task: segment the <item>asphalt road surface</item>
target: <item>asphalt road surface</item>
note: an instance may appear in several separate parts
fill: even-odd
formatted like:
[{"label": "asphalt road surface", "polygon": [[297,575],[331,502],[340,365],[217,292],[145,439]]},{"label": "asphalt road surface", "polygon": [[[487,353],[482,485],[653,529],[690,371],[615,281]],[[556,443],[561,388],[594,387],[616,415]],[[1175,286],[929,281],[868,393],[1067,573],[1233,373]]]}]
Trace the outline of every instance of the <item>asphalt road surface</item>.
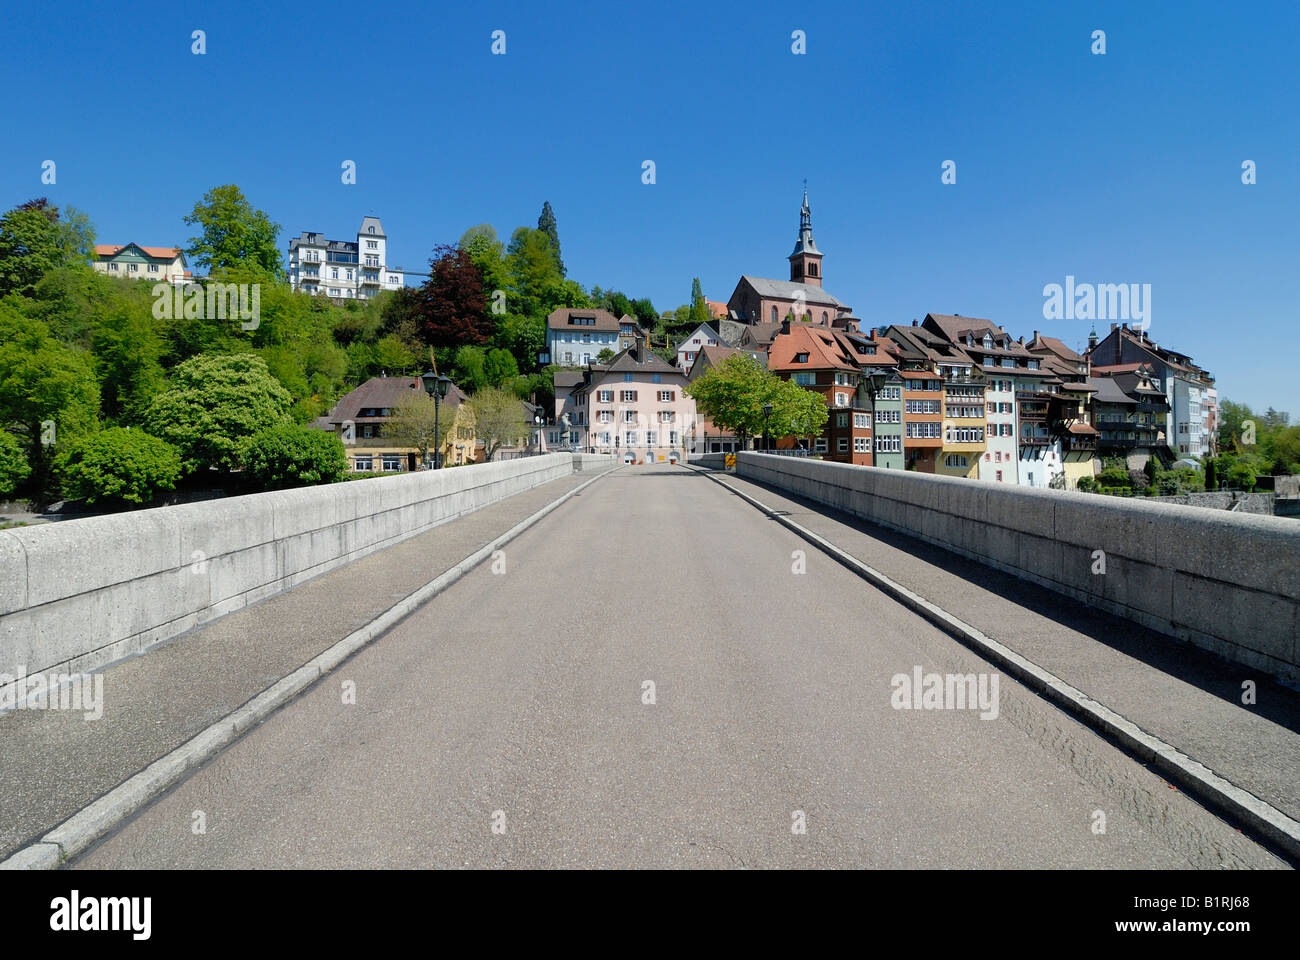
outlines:
[{"label": "asphalt road surface", "polygon": [[1225,823],[1062,713],[1001,675],[996,719],[971,709],[896,709],[893,676],[914,672],[994,674],[995,669],[700,473],[668,465],[622,469],[603,478],[512,542],[495,564],[483,564],[179,785],[73,864],[91,868],[400,867],[1042,867],[1048,868],[1279,866],[1279,862]]}]

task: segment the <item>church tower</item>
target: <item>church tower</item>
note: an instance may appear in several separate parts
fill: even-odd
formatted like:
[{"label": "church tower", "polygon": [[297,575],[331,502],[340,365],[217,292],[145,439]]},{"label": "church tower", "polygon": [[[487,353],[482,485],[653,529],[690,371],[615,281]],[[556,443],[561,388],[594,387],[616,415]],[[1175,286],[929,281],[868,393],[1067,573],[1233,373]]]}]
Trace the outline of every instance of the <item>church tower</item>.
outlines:
[{"label": "church tower", "polygon": [[822,287],[821,263],[822,255],[816,248],[812,233],[811,222],[811,214],[805,186],[803,202],[800,214],[800,227],[797,241],[793,252],[789,257],[791,282],[802,283],[818,287]]}]

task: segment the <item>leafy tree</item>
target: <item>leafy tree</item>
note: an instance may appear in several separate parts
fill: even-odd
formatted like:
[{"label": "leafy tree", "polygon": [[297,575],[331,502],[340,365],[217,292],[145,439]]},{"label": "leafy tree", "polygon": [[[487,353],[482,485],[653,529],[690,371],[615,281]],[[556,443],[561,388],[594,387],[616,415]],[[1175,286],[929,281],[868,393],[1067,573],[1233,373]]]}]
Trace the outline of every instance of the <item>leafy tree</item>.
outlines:
[{"label": "leafy tree", "polygon": [[510,278],[505,256],[505,246],[498,238],[495,230],[490,224],[482,224],[471,228],[462,235],[458,247],[466,252],[472,262],[480,271],[484,291],[490,300],[495,291],[508,291],[510,287]]},{"label": "leafy tree", "polygon": [[236,185],[228,184],[210,189],[183,220],[189,226],[199,225],[200,235],[190,238],[185,253],[193,263],[210,270],[217,268],[250,267],[279,277],[283,271],[277,239],[281,229],[264,211],[255,209]]},{"label": "leafy tree", "polygon": [[280,423],[255,433],[245,443],[242,451],[245,478],[263,491],[336,482],[342,479],[347,469],[347,458],[339,436],[331,432],[288,423]]},{"label": "leafy tree", "polygon": [[386,372],[389,376],[402,375],[416,372],[421,365],[420,353],[397,336],[388,335],[379,339],[374,346],[374,363],[381,372]]},{"label": "leafy tree", "polygon": [[538,230],[547,236],[550,241],[552,254],[556,269],[562,279],[567,274],[561,256],[557,224],[553,210],[549,201],[545,201],[541,214],[538,220]]},{"label": "leafy tree", "polygon": [[23,452],[23,446],[18,439],[8,432],[0,430],[0,496],[8,497],[29,477],[31,469]]},{"label": "leafy tree", "polygon": [[693,279],[689,312],[689,325],[693,330],[700,325],[709,323],[712,319],[706,301],[703,295],[700,281],[698,277]]},{"label": "leafy tree", "polygon": [[604,364],[613,359],[615,353],[609,348],[605,346],[597,355],[597,362]]},{"label": "leafy tree", "polygon": [[0,296],[12,293],[29,294],[44,275],[55,268],[75,263],[88,264],[93,249],[94,232],[86,216],[69,207],[61,217],[59,207],[51,206],[46,198],[38,198],[12,209],[0,216]]},{"label": "leafy tree", "polygon": [[484,364],[484,374],[489,384],[494,387],[500,387],[514,380],[520,374],[514,357],[508,350],[494,349],[487,353]]},{"label": "leafy tree", "polygon": [[421,461],[428,461],[430,450],[442,450],[446,443],[457,412],[454,407],[443,403],[441,411],[437,410],[433,399],[422,391],[412,391],[396,403],[392,418],[383,426],[383,437],[397,445],[412,447],[418,450]]},{"label": "leafy tree", "polygon": [[1227,471],[1227,481],[1230,488],[1239,489],[1249,492],[1254,490],[1257,478],[1256,471],[1246,462],[1237,462]]},{"label": "leafy tree", "polygon": [[[823,399],[817,394],[781,378],[761,367],[745,354],[734,354],[686,387],[686,392],[696,400],[697,408],[721,428],[735,433],[742,441],[762,433],[766,419],[769,434],[774,437],[819,435],[825,425],[828,414]],[[771,416],[764,418],[763,406],[770,403],[773,408]]]},{"label": "leafy tree", "polygon": [[491,461],[502,446],[516,445],[526,438],[530,428],[524,406],[514,392],[490,386],[472,395],[471,406],[474,417],[476,436],[484,442],[486,460]]},{"label": "leafy tree", "polygon": [[[513,289],[516,310],[527,317],[542,318],[558,304],[548,303],[547,291],[559,291],[564,280],[557,267],[549,237],[543,232],[522,227],[514,232],[507,251],[507,262]],[[586,295],[578,286],[578,292],[584,300]]]},{"label": "leafy tree", "polygon": [[489,381],[486,369],[487,352],[481,347],[473,346],[462,346],[456,350],[450,376],[454,381],[468,391],[474,393],[488,385]]},{"label": "leafy tree", "polygon": [[248,354],[225,355],[201,355],[185,361],[173,369],[170,386],[154,400],[146,414],[146,425],[150,432],[171,442],[181,451],[183,469],[187,473],[210,468],[230,470],[239,466],[241,445],[254,434],[285,421],[293,399],[271,372],[262,358]]},{"label": "leafy tree", "polygon": [[154,327],[152,318],[147,311],[123,304],[100,323],[93,332],[93,355],[102,395],[102,414],[107,420],[127,424],[140,424],[152,400],[164,388],[166,379],[161,360],[165,346]]},{"label": "leafy tree", "polygon": [[653,326],[659,316],[651,301],[647,297],[633,301],[632,315],[636,318],[641,326],[647,328]]},{"label": "leafy tree", "polygon": [[84,438],[60,455],[57,465],[68,497],[93,503],[104,501],[140,504],[152,502],[163,492],[174,490],[181,471],[180,454],[172,445],[139,429],[125,428],[110,428]]},{"label": "leafy tree", "polygon": [[7,301],[0,301],[0,427],[6,427],[23,442],[31,471],[28,481],[37,505],[43,505],[52,489],[52,464],[57,445],[77,439],[94,428],[99,404],[99,390],[88,354],[57,341],[42,321],[20,315]]},{"label": "leafy tree", "polygon": [[445,245],[435,247],[435,257],[430,260],[431,275],[418,292],[418,311],[422,341],[436,347],[452,347],[464,344],[486,344],[492,333],[492,325],[483,288],[482,275],[465,250]]}]

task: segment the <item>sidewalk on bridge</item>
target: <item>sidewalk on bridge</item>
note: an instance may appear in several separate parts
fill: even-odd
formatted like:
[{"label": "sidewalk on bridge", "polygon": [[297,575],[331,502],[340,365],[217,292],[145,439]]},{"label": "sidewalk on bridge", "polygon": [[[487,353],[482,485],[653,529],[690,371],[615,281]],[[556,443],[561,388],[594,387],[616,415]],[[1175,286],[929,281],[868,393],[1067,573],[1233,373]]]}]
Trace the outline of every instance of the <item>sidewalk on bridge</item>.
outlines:
[{"label": "sidewalk on bridge", "polygon": [[[1300,819],[1300,694],[1255,672],[1059,594],[916,539],[729,473],[718,476],[773,510],[787,511],[790,519],[1008,647],[1293,818]],[[1242,705],[1243,681],[1256,684],[1256,704]]]},{"label": "sidewalk on bridge", "polygon": [[38,837],[371,620],[562,495],[592,478],[590,471],[546,483],[486,507],[196,629],[104,669],[103,717],[86,722],[81,711],[16,710],[0,717],[0,858]]}]

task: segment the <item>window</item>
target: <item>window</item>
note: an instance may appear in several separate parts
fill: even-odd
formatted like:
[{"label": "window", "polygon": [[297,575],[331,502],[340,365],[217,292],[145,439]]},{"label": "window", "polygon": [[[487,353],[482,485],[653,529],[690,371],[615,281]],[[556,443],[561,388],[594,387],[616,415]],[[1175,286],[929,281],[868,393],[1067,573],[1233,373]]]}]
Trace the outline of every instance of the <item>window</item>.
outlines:
[{"label": "window", "polygon": [[623,402],[636,402],[637,398],[637,391],[631,390],[624,390],[620,392],[620,400]]},{"label": "window", "polygon": [[603,410],[598,412],[598,422],[603,423],[611,423],[613,420],[613,412],[608,410]]},{"label": "window", "polygon": [[675,391],[669,390],[662,391],[659,391],[658,399],[662,402],[672,402],[674,399]]},{"label": "window", "polygon": [[828,451],[828,439],[823,437],[819,437],[814,439],[814,452],[819,452],[824,453]]},{"label": "window", "polygon": [[638,435],[636,431],[625,431],[625,445],[632,446],[636,445]]},{"label": "window", "polygon": [[849,438],[842,437],[837,439],[837,452],[848,452]]},{"label": "window", "polygon": [[598,402],[613,402],[613,390],[600,390],[598,393]]},{"label": "window", "polygon": [[673,411],[660,411],[659,422],[664,423],[669,423],[674,422],[675,414]]},{"label": "window", "polygon": [[967,467],[967,456],[959,454],[950,454],[945,457],[945,466],[952,468],[963,468]]},{"label": "window", "polygon": [[679,436],[677,431],[670,431],[669,438],[669,443],[674,446],[678,445],[679,441]]},{"label": "window", "polygon": [[996,473],[996,480],[1001,483],[1003,479],[1003,471],[999,469]]},{"label": "window", "polygon": [[[854,413],[854,428],[865,428],[869,427],[869,418],[867,414],[863,413]],[[847,415],[841,414],[840,417],[846,417]]]},{"label": "window", "polygon": [[794,358],[794,362],[799,363],[807,363],[809,359],[809,354],[805,352],[797,353]]},{"label": "window", "polygon": [[771,322],[778,322],[778,311],[776,306],[772,306],[771,311]]},{"label": "window", "polygon": [[397,455],[383,455],[381,459],[382,467],[382,471],[400,471],[402,458]]},{"label": "window", "polygon": [[875,448],[877,453],[894,453],[901,452],[901,438],[896,436],[890,437],[878,437],[875,441]]},{"label": "window", "polygon": [[646,442],[648,446],[656,446],[658,442],[657,438],[658,434],[657,431],[648,431],[646,435]]},{"label": "window", "polygon": [[[826,311],[822,311],[821,320],[823,324],[828,323],[828,315]],[[815,276],[815,270],[814,273]]]},{"label": "window", "polygon": [[854,452],[868,452],[868,438],[862,437],[854,438]]},{"label": "window", "polygon": [[107,268],[112,271],[118,271],[119,267],[117,263],[110,263]]},{"label": "window", "polygon": [[354,471],[361,472],[369,472],[373,470],[373,460],[371,456],[367,455],[365,456],[358,456],[354,458]]},{"label": "window", "polygon": [[623,419],[625,423],[636,423],[636,412],[632,410],[625,410]]},{"label": "window", "polygon": [[652,383],[657,384],[661,383],[662,379],[661,375],[656,373],[652,375]]},{"label": "window", "polygon": [[810,373],[803,373],[801,372],[793,374],[792,380],[796,385],[805,386],[813,385],[814,381],[814,375]]},{"label": "window", "polygon": [[332,276],[331,279],[337,280],[339,277],[339,273],[338,268],[331,268],[332,272]]},{"label": "window", "polygon": [[850,395],[842,392],[835,392],[835,406],[850,406]]},{"label": "window", "polygon": [[157,264],[148,264],[148,272],[152,273],[156,273],[160,270]]},{"label": "window", "polygon": [[128,272],[138,272],[138,264],[132,263],[128,265]]}]

